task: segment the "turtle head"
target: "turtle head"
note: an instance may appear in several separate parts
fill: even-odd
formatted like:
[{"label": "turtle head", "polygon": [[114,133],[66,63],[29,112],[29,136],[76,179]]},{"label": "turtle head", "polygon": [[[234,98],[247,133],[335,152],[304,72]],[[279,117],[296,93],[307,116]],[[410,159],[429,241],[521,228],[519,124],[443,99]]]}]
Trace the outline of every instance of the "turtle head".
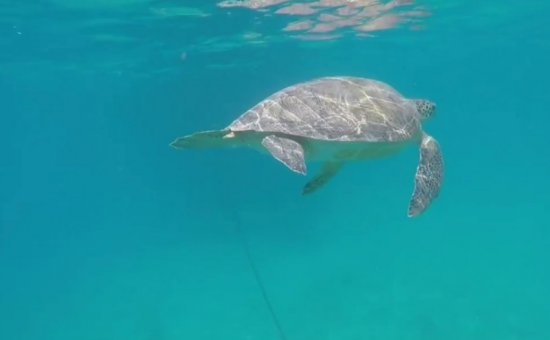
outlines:
[{"label": "turtle head", "polygon": [[422,99],[415,99],[413,100],[416,105],[418,112],[423,120],[431,118],[435,113],[436,109],[436,105],[435,103],[428,100]]}]

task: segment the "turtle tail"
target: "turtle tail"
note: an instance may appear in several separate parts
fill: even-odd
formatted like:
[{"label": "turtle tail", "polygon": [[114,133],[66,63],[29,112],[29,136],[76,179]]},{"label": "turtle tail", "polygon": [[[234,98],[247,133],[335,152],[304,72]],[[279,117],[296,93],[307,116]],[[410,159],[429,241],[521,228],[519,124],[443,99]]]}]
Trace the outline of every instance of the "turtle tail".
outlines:
[{"label": "turtle tail", "polygon": [[233,133],[227,130],[211,130],[207,131],[204,131],[176,138],[170,145],[171,146],[178,149],[199,148],[207,148],[222,147],[231,146],[235,144],[236,140]]}]

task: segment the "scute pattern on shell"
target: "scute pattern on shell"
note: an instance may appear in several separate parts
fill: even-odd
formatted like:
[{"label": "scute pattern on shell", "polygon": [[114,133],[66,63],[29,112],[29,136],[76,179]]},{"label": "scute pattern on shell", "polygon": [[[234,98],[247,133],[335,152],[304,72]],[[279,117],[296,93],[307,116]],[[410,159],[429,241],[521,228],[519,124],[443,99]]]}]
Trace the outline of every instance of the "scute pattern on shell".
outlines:
[{"label": "scute pattern on shell", "polygon": [[410,140],[420,128],[420,118],[415,105],[387,84],[374,80],[355,77],[324,77],[285,88],[273,94],[247,111],[226,128],[235,131],[247,131],[270,132],[321,140],[387,142]]}]

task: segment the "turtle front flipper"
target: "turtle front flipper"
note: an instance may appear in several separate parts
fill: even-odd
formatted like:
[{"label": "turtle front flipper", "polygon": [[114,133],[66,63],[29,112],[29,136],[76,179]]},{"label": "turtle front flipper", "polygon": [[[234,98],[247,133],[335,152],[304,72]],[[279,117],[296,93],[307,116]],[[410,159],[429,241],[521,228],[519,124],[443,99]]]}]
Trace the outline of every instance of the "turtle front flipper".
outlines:
[{"label": "turtle front flipper", "polygon": [[344,164],[340,162],[327,161],[323,165],[317,175],[312,178],[309,182],[307,182],[303,189],[303,194],[309,194],[315,191],[327,183],[339,170],[342,166]]},{"label": "turtle front flipper", "polygon": [[269,135],[262,140],[262,144],[271,154],[275,158],[284,164],[293,171],[305,175],[306,173],[306,166],[304,156],[304,150],[301,144],[291,139],[280,137],[273,135]]},{"label": "turtle front flipper", "polygon": [[443,177],[444,169],[442,154],[438,142],[432,137],[424,133],[420,145],[420,158],[415,177],[415,187],[409,204],[408,215],[410,217],[416,216],[422,213],[438,195],[441,187]]}]

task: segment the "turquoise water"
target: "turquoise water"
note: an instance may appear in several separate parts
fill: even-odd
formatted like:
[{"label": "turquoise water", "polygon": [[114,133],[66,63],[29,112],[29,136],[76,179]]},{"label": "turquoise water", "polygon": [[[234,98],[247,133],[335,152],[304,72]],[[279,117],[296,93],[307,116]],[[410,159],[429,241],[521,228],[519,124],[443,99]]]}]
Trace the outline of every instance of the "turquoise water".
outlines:
[{"label": "turquoise water", "polygon": [[[269,299],[288,340],[430,339],[550,339],[550,197],[549,82],[550,29],[546,19],[550,6],[546,1],[444,1],[440,0],[351,2],[347,5],[304,6],[319,13],[284,15],[290,1],[261,8],[245,8],[246,2],[123,0],[47,0],[32,2],[2,0],[0,10],[0,340],[61,340],[280,339],[241,242],[244,236]],[[419,152],[414,146],[389,159],[347,165],[331,182],[310,197],[299,194],[307,179],[291,172],[272,158],[249,149],[174,150],[167,145],[176,137],[200,130],[221,128],[266,96],[288,85],[326,75],[353,75],[386,81],[408,97],[432,99],[438,106],[438,115],[423,127],[441,143],[447,168],[441,194],[424,215],[410,220],[406,214]],[[375,10],[362,21],[332,29],[320,25],[345,6]],[[291,32],[286,26],[302,20],[310,27]]]}]

